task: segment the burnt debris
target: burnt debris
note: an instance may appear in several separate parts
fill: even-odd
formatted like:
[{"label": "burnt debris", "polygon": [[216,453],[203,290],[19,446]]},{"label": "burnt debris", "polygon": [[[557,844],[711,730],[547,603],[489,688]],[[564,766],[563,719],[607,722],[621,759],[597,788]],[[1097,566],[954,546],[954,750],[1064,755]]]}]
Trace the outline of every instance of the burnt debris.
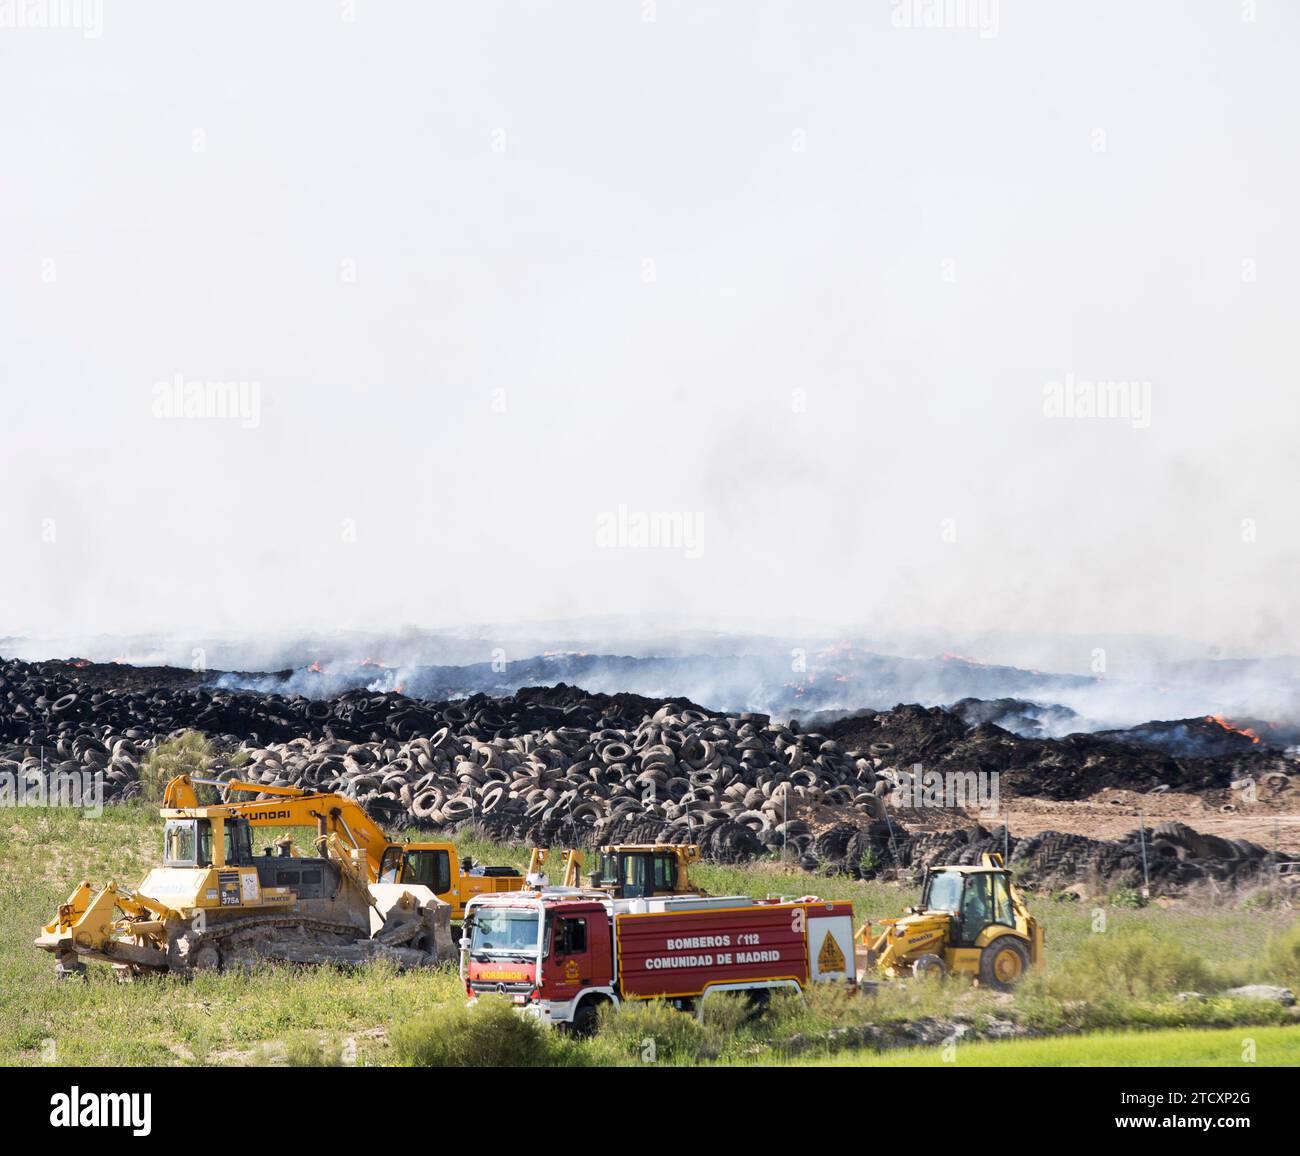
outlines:
[{"label": "burnt debris", "polygon": [[338,792],[357,799],[390,827],[410,825],[449,830],[470,826],[499,839],[548,845],[655,841],[700,843],[706,855],[725,863],[785,852],[808,868],[861,876],[941,862],[975,862],[983,851],[1006,849],[1026,881],[1068,881],[1092,874],[1121,882],[1139,879],[1144,839],[1149,873],[1157,884],[1171,888],[1203,877],[1239,881],[1286,857],[1240,840],[1221,839],[1172,823],[1106,843],[1051,831],[1020,839],[976,825],[944,831],[911,830],[887,814],[881,803],[902,770],[998,772],[1001,794],[1078,800],[1104,789],[1211,791],[1244,777],[1287,776],[1293,764],[1276,749],[1218,719],[1190,720],[1108,733],[1025,739],[990,720],[1044,709],[1033,704],[961,702],[950,709],[909,705],[843,717],[815,731],[758,713],[714,713],[685,700],[596,694],[565,684],[438,702],[355,689],[328,699],[217,688],[209,675],[102,664],[0,661],[0,771],[19,779],[73,771],[102,773],[108,801],[138,795],[140,766],[154,744],[183,729],[202,731],[227,755],[239,750],[246,765],[215,769],[214,777]]}]

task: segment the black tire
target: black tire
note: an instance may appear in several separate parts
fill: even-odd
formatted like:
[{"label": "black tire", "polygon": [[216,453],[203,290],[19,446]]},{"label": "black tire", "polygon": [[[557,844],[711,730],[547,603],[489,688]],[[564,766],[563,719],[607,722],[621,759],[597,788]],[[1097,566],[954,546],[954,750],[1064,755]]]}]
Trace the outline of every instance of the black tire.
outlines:
[{"label": "black tire", "polygon": [[599,1008],[600,1001],[593,999],[587,999],[581,1003],[575,1012],[570,1028],[571,1034],[578,1038],[589,1038],[595,1034],[598,1026]]},{"label": "black tire", "polygon": [[942,957],[933,953],[925,953],[917,958],[912,965],[912,972],[915,979],[942,979],[946,973],[947,967]]},{"label": "black tire", "polygon": [[[1023,977],[1030,965],[1029,952],[1022,941],[1009,935],[1002,935],[984,948],[980,959],[979,978],[981,986],[1001,991],[1010,991]],[[1014,960],[1007,958],[1014,955]]]},{"label": "black tire", "polygon": [[772,990],[768,988],[761,988],[757,989],[750,989],[747,994],[748,1010],[744,1022],[751,1023],[759,1020],[766,1014],[771,1002]]}]

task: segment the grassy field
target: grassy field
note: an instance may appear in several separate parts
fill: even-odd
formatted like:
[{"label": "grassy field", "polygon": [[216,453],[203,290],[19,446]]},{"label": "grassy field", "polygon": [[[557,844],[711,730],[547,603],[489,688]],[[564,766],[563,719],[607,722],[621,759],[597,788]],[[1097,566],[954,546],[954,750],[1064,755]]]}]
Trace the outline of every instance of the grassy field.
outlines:
[{"label": "grassy field", "polygon": [[899,1049],[885,1052],[854,1050],[834,1056],[796,1062],[820,1065],[959,1067],[1021,1066],[1040,1067],[1096,1066],[1107,1067],[1172,1066],[1300,1066],[1300,1031],[1290,1027],[1257,1026],[1248,1028],[1159,1030],[1146,1032],[1100,1032],[1078,1037],[1060,1037],[960,1044],[950,1049],[939,1047]]},{"label": "grassy field", "polygon": [[[0,843],[0,1063],[120,1064],[354,1062],[373,1065],[410,1058],[393,1047],[392,1028],[463,1004],[458,979],[449,970],[400,974],[382,965],[356,971],[267,967],[254,972],[117,982],[110,968],[92,967],[87,983],[54,983],[51,957],[30,945],[37,931],[80,879],[134,885],[158,859],[160,832],[156,809],[142,806],[111,808],[93,819],[71,810],[19,809],[2,812]],[[1293,909],[1262,906],[1104,906],[1104,932],[1095,906],[1042,896],[1032,902],[1046,928],[1049,965],[1011,998],[962,983],[895,985],[871,1000],[824,995],[777,1010],[755,1023],[696,1023],[684,1015],[665,1021],[647,1008],[607,1031],[599,1043],[575,1045],[556,1058],[563,1062],[638,1063],[645,1031],[672,1036],[662,1062],[765,1062],[833,1056],[860,1058],[832,1038],[838,1028],[958,1016],[978,1027],[992,1018],[1011,1019],[1043,1031],[1091,1031],[1135,1027],[1159,1029],[1298,1023],[1276,1004],[1225,999],[1216,993],[1236,983],[1273,982],[1300,988],[1300,937]],[[813,875],[778,863],[764,862],[738,867],[700,866],[694,874],[712,893],[818,895],[853,901],[858,920],[896,914],[915,898],[910,887]],[[1109,1037],[1072,1037],[1050,1041],[1063,1062],[1102,1062],[1090,1057]],[[523,864],[525,852],[461,839],[461,852],[489,862]],[[1190,987],[1207,994],[1205,1000],[1179,1002],[1174,994]],[[1146,1063],[1165,1062],[1155,1043]],[[963,1056],[981,1045],[961,1044]],[[1015,1047],[1047,1046],[1028,1040]]]}]

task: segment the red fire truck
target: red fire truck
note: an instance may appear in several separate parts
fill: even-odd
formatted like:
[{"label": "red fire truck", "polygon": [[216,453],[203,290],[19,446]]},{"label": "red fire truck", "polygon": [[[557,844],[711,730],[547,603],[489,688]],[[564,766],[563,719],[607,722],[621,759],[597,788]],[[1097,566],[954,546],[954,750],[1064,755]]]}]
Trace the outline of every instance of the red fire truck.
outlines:
[{"label": "red fire truck", "polygon": [[467,906],[460,972],[471,1000],[489,992],[511,996],[521,1010],[550,1024],[567,1025],[580,1034],[592,1031],[600,1004],[660,998],[688,1011],[713,993],[802,990],[810,983],[828,980],[855,981],[853,914],[850,902],[828,902],[812,897],[789,900],[691,896],[613,900],[607,893],[561,888],[474,897]]}]

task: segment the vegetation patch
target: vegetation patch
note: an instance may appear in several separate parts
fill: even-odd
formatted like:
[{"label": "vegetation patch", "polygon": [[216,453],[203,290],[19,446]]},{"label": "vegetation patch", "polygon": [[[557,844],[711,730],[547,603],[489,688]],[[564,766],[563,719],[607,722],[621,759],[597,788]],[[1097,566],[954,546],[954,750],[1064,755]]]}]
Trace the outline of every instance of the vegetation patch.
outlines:
[{"label": "vegetation patch", "polygon": [[484,997],[469,1007],[462,1000],[451,1003],[416,1019],[398,1025],[392,1032],[393,1053],[398,1062],[415,1066],[444,1067],[536,1067],[571,1064],[581,1061],[581,1053],[569,1038],[547,1027],[534,1018],[519,1015],[509,1001],[499,997]]},{"label": "vegetation patch", "polygon": [[[275,966],[182,978],[163,976],[119,983],[110,968],[92,965],[85,981],[54,982],[51,956],[31,946],[37,931],[81,879],[134,886],[160,858],[161,828],[156,806],[141,802],[107,807],[98,818],[72,809],[22,808],[0,814],[0,1063],[104,1065],[254,1063],[521,1063],[615,1065],[779,1062],[852,1057],[864,1049],[884,1054],[918,1044],[941,1051],[955,1037],[963,1055],[977,1038],[1013,1033],[1064,1035],[1062,1047],[1082,1046],[1083,1033],[1237,1026],[1299,1025],[1294,1008],[1224,995],[1232,987],[1258,982],[1300,989],[1300,928],[1286,903],[1246,910],[1217,900],[1131,907],[1029,900],[1047,930],[1047,965],[1011,996],[978,988],[966,978],[881,984],[873,996],[817,986],[805,998],[778,992],[762,1010],[735,996],[710,998],[699,1021],[655,1000],[604,1012],[601,1032],[589,1042],[570,1039],[487,999],[468,1013],[463,984],[452,967],[401,971],[384,962],[350,970]],[[810,893],[853,903],[857,921],[897,915],[916,899],[914,886],[811,874],[775,859],[738,865],[698,864],[691,873],[712,894],[800,896]],[[463,836],[455,840],[463,857],[524,867],[527,850]],[[1178,998],[1190,990],[1205,998]]]}]

